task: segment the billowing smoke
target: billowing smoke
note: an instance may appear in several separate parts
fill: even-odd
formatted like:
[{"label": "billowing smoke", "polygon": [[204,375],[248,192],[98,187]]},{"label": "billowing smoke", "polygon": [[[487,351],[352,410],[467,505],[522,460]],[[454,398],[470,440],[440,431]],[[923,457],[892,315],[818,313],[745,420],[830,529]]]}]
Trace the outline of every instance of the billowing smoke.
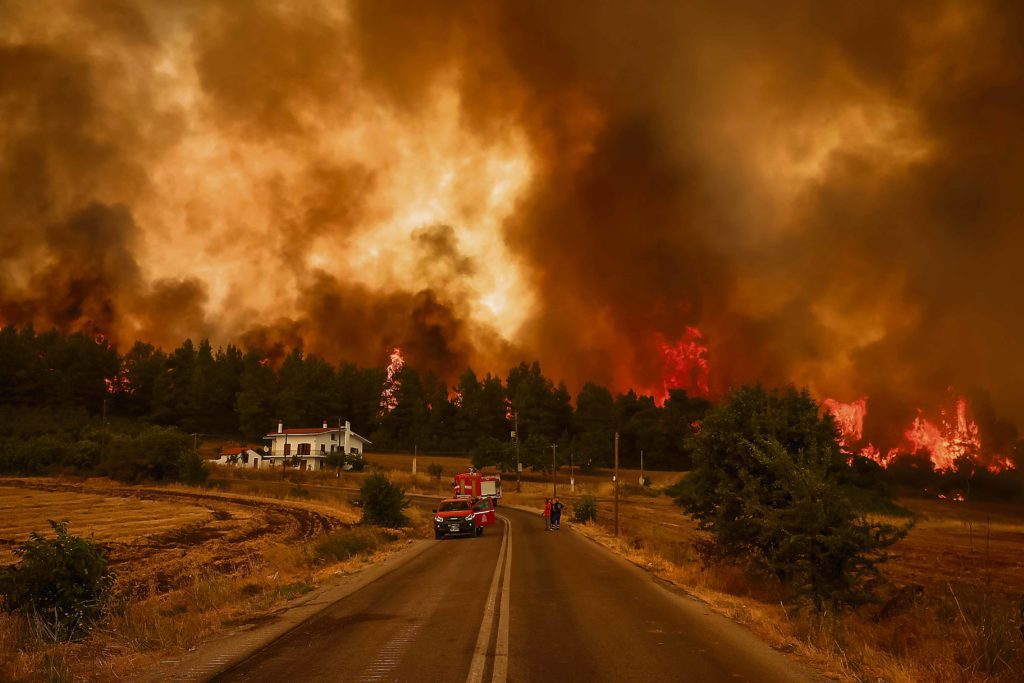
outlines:
[{"label": "billowing smoke", "polygon": [[578,387],[586,379],[661,394],[672,358],[700,359],[690,389],[718,394],[739,382],[798,383],[844,403],[870,397],[864,440],[894,443],[919,410],[937,412],[955,394],[969,397],[984,438],[1010,443],[1024,411],[1020,255],[1024,253],[1024,133],[1024,8],[1013,2],[862,3],[848,9],[828,3],[617,2],[582,6],[547,2],[161,2],[0,3],[0,323],[49,325],[171,344],[186,335],[314,351],[330,358],[383,365],[391,348],[400,345],[410,363],[451,377],[466,365],[500,372],[520,358],[539,358],[547,372]]}]

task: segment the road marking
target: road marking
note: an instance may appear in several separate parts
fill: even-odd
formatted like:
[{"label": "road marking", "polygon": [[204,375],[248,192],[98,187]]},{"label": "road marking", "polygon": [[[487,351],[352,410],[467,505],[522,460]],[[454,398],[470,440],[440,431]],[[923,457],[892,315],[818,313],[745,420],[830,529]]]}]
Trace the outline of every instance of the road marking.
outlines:
[{"label": "road marking", "polygon": [[511,563],[512,551],[512,525],[511,521],[503,517],[506,523],[506,533],[509,539],[509,543],[505,558],[505,565],[499,616],[498,633],[496,641],[492,678],[492,683],[505,683],[507,677],[509,636]]},{"label": "road marking", "polygon": [[497,562],[490,586],[480,630],[466,683],[482,683],[484,672],[486,666],[487,652],[491,637],[497,600],[497,593],[500,582],[502,569],[507,565],[507,558],[510,547],[511,529],[511,521],[502,516],[497,517],[504,522],[506,531],[503,535]]}]

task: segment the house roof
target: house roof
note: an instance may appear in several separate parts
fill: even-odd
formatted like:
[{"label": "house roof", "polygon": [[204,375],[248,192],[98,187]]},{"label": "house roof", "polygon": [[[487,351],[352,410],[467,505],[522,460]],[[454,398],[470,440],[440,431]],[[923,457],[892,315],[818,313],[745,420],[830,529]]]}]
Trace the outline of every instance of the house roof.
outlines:
[{"label": "house roof", "polygon": [[247,447],[234,447],[230,448],[225,448],[221,450],[221,455],[236,455],[241,454],[249,450]]},{"label": "house roof", "polygon": [[[263,437],[267,439],[284,436],[303,435],[313,436],[327,433],[340,432],[344,432],[345,428],[333,427],[324,428],[319,427],[317,428],[290,428],[282,431],[269,433]],[[357,439],[367,444],[371,444],[372,442],[349,429],[349,437]]]}]

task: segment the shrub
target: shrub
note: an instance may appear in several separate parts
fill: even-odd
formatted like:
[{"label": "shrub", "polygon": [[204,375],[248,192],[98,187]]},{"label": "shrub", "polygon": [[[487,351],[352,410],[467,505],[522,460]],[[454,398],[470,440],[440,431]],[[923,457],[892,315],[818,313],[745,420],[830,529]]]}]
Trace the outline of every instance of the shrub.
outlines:
[{"label": "shrub", "polygon": [[47,539],[35,532],[14,553],[21,558],[21,563],[0,570],[0,595],[4,597],[3,608],[8,612],[17,610],[38,619],[48,635],[55,640],[71,640],[83,637],[102,613],[112,585],[112,577],[107,568],[107,561],[102,548],[90,540],[68,534],[66,521],[56,522],[51,520],[50,525],[56,533],[56,539]]},{"label": "shrub", "polygon": [[150,480],[161,481],[179,481],[192,485],[202,484],[208,479],[209,473],[205,462],[192,449],[192,438],[175,427],[154,427],[145,428],[136,436],[114,435],[105,446],[105,451],[101,466],[102,471],[113,478],[130,483]]},{"label": "shrub", "polygon": [[362,472],[365,468],[365,460],[361,454],[350,454],[345,455],[344,462],[344,466],[346,470],[357,472]]},{"label": "shrub", "polygon": [[443,472],[443,468],[440,464],[432,462],[427,466],[426,470],[429,476],[431,476],[438,480],[442,479]]},{"label": "shrub", "polygon": [[321,559],[327,561],[343,561],[359,555],[371,553],[385,542],[396,540],[396,536],[366,528],[349,528],[332,532],[317,543],[314,549],[316,555]]},{"label": "shrub", "polygon": [[573,513],[574,521],[580,523],[587,523],[596,521],[597,517],[597,501],[592,495],[585,495],[576,501],[573,508]]},{"label": "shrub", "polygon": [[404,497],[404,490],[390,481],[384,474],[378,472],[370,475],[363,481],[357,501],[363,510],[362,523],[393,528],[404,527],[408,521],[402,511],[410,505],[410,501]]}]

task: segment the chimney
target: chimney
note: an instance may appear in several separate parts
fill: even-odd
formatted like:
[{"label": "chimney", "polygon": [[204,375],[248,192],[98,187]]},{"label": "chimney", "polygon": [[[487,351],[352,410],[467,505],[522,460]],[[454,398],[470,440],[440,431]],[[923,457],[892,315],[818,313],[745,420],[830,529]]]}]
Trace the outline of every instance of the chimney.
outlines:
[{"label": "chimney", "polygon": [[279,420],[277,430],[278,434],[283,432],[283,421]]},{"label": "chimney", "polygon": [[327,420],[323,420],[322,427],[323,429],[327,429],[328,428],[328,424]]}]

